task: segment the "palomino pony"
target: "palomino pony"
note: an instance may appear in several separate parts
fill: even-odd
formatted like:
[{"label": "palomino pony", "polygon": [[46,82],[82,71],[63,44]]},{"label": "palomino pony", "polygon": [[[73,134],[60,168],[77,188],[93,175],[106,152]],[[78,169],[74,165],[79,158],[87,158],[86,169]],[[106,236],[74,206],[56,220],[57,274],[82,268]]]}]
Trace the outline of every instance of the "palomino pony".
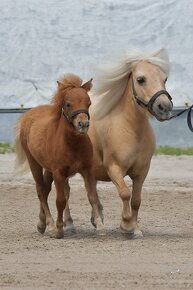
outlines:
[{"label": "palomino pony", "polygon": [[[142,237],[142,232],[139,230],[137,222],[138,212],[141,201],[141,193],[143,184],[149,170],[151,159],[155,149],[155,138],[149,120],[150,113],[156,117],[160,122],[170,118],[173,105],[172,106],[171,97],[165,89],[165,83],[167,79],[169,71],[169,62],[167,54],[163,48],[158,51],[150,54],[139,52],[129,53],[125,58],[116,65],[101,68],[95,84],[95,94],[101,96],[98,103],[93,106],[91,112],[91,125],[89,129],[89,133],[94,149],[94,172],[96,180],[107,181],[112,181],[117,188],[120,197],[123,203],[123,208],[121,220],[121,229],[125,232],[132,233],[134,238]],[[124,176],[129,176],[132,181],[132,191],[128,186],[124,180]],[[66,212],[68,212],[67,219],[71,220],[68,205],[66,207]]]},{"label": "palomino pony", "polygon": [[[58,82],[58,89],[53,99],[51,104],[36,107],[24,114],[17,124],[16,148],[17,158],[17,166],[25,166],[26,162],[29,164],[33,177],[36,183],[36,188],[40,203],[40,208],[39,221],[37,226],[39,233],[44,233],[47,225],[49,236],[59,238],[63,237],[63,212],[69,197],[69,189],[68,178],[76,173],[80,173],[83,176],[88,195],[89,201],[92,207],[92,222],[97,228],[102,227],[102,208],[100,204],[96,190],[92,164],[93,160],[93,154],[92,145],[87,133],[89,126],[89,114],[88,110],[91,103],[87,92],[92,88],[92,80],[82,85],[82,80],[78,77],[74,75],[66,75],[63,79]],[[58,211],[56,226],[54,225],[54,221],[50,212],[47,200],[54,179],[56,190],[56,206]],[[68,226],[69,221],[67,217],[64,224]]]}]

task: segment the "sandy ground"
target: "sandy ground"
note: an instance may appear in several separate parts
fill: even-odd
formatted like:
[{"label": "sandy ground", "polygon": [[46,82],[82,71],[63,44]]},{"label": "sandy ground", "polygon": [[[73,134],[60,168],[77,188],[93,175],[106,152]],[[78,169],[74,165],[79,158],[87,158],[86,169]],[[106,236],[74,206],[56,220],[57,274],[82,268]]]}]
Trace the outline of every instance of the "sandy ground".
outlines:
[{"label": "sandy ground", "polygon": [[[139,222],[145,238],[138,240],[131,240],[129,236],[120,232],[119,227],[121,208],[121,202],[112,183],[99,183],[99,192],[104,208],[106,231],[104,237],[96,234],[90,223],[90,207],[87,200],[82,180],[77,176],[71,180],[71,210],[77,230],[76,234],[66,236],[60,240],[50,238],[37,233],[36,226],[39,208],[39,203],[36,195],[34,183],[30,174],[20,178],[12,176],[13,168],[14,154],[0,155],[0,289],[113,289],[193,289],[193,157],[168,157],[162,156],[153,158],[151,169],[144,186]],[[55,203],[55,194],[54,189],[49,199],[54,217],[56,216]]]}]

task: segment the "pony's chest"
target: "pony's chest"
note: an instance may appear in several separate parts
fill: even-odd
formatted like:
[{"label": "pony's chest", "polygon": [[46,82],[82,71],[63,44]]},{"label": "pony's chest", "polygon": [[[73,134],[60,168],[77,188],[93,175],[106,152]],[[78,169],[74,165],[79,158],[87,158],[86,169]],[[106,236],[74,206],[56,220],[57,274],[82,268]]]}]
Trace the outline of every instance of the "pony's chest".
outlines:
[{"label": "pony's chest", "polygon": [[79,173],[84,169],[88,167],[85,156],[79,156],[76,152],[70,156],[67,155],[67,154],[63,156],[63,160],[56,162],[56,166],[59,166],[62,170],[66,176],[71,176],[77,173]]},{"label": "pony's chest", "polygon": [[85,142],[82,141],[85,141],[81,139],[82,143],[80,142],[75,146],[70,146],[64,142],[62,142],[56,145],[53,150],[54,150],[53,155],[52,164],[53,162],[53,168],[57,170],[57,169],[64,172],[66,176],[70,176],[81,172],[85,169],[86,169],[91,165],[92,161],[92,148],[89,143]]},{"label": "pony's chest", "polygon": [[84,166],[83,161],[81,160],[76,160],[72,161],[69,165],[65,167],[66,174],[69,176],[71,176],[75,174],[80,172]]},{"label": "pony's chest", "polygon": [[69,171],[74,172],[75,172],[75,173],[80,171],[84,166],[84,162],[83,161],[79,159],[74,159],[76,160],[72,160],[69,165]]}]

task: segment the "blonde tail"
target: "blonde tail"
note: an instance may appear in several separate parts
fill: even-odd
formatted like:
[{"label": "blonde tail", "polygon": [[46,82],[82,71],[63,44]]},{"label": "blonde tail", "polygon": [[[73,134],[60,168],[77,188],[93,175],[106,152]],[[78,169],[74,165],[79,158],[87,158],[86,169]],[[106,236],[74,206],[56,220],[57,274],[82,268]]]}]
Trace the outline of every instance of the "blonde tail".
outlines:
[{"label": "blonde tail", "polygon": [[16,154],[15,165],[15,175],[21,175],[28,172],[29,170],[29,166],[27,158],[24,150],[21,143],[20,134],[20,120],[16,123],[15,130],[15,150]]}]

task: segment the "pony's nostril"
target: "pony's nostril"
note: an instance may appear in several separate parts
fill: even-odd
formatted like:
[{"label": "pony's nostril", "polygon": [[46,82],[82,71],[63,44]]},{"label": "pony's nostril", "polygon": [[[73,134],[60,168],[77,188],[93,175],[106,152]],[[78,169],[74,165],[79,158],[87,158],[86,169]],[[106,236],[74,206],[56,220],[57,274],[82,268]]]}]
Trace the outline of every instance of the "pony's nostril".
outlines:
[{"label": "pony's nostril", "polygon": [[162,105],[160,104],[159,103],[158,107],[160,110],[161,111],[165,110],[164,109]]},{"label": "pony's nostril", "polygon": [[78,121],[78,127],[82,129],[83,128],[88,128],[89,126],[89,121]]},{"label": "pony's nostril", "polygon": [[89,121],[86,121],[85,123],[85,127],[87,127],[88,129],[89,125]]},{"label": "pony's nostril", "polygon": [[82,121],[78,121],[78,125],[80,128],[84,127],[84,123]]},{"label": "pony's nostril", "polygon": [[172,104],[162,104],[164,105],[160,104],[159,103],[158,107],[161,113],[162,112],[166,113],[172,111]]}]

